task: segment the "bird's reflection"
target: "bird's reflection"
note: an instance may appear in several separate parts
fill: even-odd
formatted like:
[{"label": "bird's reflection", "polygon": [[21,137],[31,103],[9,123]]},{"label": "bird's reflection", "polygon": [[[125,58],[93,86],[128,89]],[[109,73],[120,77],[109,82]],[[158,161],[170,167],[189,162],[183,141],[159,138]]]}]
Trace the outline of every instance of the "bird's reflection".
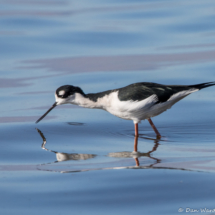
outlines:
[{"label": "bird's reflection", "polygon": [[[134,158],[136,165],[132,165],[130,159],[120,159],[119,161],[113,162],[93,163],[93,167],[91,163],[79,164],[63,165],[65,164],[59,165],[52,165],[49,163],[37,165],[38,170],[55,172],[66,173],[82,172],[96,170],[120,169],[151,169],[149,168],[158,169],[171,169],[187,171],[194,171],[190,169],[171,166],[171,164],[163,162],[159,159],[153,156],[152,157],[152,153],[156,151],[159,145],[160,138],[154,139],[141,136],[141,138],[153,140],[154,144],[153,149],[145,153],[139,152],[137,147],[138,143],[138,137],[135,137],[134,142],[134,152],[115,152],[107,154],[109,157],[120,158]],[[63,161],[74,160],[85,160],[94,158],[98,155],[92,154],[85,154],[71,153],[71,154],[54,151],[46,148],[46,139],[42,132],[38,128],[37,130],[43,141],[41,148],[45,150],[56,154],[57,161],[53,162],[54,163]],[[151,159],[155,162],[150,162]],[[142,159],[143,157],[148,159]],[[121,165],[123,161],[124,165]]]},{"label": "bird's reflection", "polygon": [[[137,147],[138,145],[138,138],[139,137],[135,136],[134,141],[134,151],[132,152],[117,152],[109,153],[108,155],[109,157],[122,158],[134,158],[136,165],[136,166],[116,167],[112,167],[112,169],[123,168],[148,168],[152,167],[156,164],[160,163],[162,161],[161,160],[152,156],[152,153],[156,151],[159,145],[159,142],[160,138],[154,139],[153,138],[155,144],[151,150],[145,153],[141,152],[139,152]],[[46,148],[46,139],[44,135],[40,130],[36,128],[36,129],[40,135],[43,141],[41,148],[45,150],[50,152],[55,153],[57,159],[58,160],[53,163],[71,160],[85,160],[89,159],[94,158],[98,155],[94,154],[90,154],[68,153],[59,152]],[[155,161],[154,163],[148,165],[140,166],[139,158],[141,157],[147,157]],[[110,169],[108,168],[101,168],[104,169]]]},{"label": "bird's reflection", "polygon": [[43,140],[43,144],[42,142],[41,148],[47,151],[52,152],[56,154],[57,161],[55,162],[58,162],[70,160],[85,160],[96,157],[96,155],[94,154],[86,154],[70,153],[72,154],[67,153],[59,152],[51,150],[46,148],[46,139],[44,135],[40,130],[36,128],[38,132],[42,138]]},{"label": "bird's reflection", "polygon": [[159,142],[160,138],[154,139],[154,143],[155,143],[151,151],[149,151],[146,153],[144,153],[138,152],[138,136],[135,136],[134,143],[134,151],[132,152],[117,152],[109,153],[108,156],[110,157],[127,158],[134,158],[136,165],[136,167],[138,167],[140,166],[139,159],[137,158],[143,157],[147,157],[156,161],[152,164],[147,167],[151,167],[161,162],[161,160],[157,158],[153,157],[152,157],[151,153],[156,151],[159,145]]}]

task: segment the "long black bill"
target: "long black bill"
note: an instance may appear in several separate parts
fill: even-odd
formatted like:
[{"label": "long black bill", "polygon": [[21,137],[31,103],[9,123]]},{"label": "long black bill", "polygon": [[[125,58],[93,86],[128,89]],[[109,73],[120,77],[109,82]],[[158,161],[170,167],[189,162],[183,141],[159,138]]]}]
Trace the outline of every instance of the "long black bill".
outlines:
[{"label": "long black bill", "polygon": [[37,123],[43,119],[53,108],[57,106],[57,102],[55,102],[49,110],[36,121],[36,123]]}]

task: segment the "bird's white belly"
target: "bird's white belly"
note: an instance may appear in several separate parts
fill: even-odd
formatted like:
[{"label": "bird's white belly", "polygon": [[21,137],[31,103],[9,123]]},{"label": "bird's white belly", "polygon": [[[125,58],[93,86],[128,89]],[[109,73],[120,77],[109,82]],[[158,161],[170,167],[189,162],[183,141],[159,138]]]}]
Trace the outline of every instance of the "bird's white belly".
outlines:
[{"label": "bird's white belly", "polygon": [[151,113],[150,108],[156,103],[157,99],[156,95],[152,95],[152,96],[144,100],[140,101],[131,101],[133,100],[125,101],[120,101],[118,98],[118,92],[113,92],[107,97],[106,97],[108,105],[105,105],[105,110],[118,117],[121,118],[128,120],[132,120],[136,123],[141,121],[142,120],[152,117],[153,113]]},{"label": "bird's white belly", "polygon": [[[138,103],[140,102],[128,101],[121,101],[121,104],[118,106],[113,106],[106,109],[108,112],[120,118],[128,120],[132,120],[136,123],[140,122],[142,120],[155,116],[157,111],[152,111],[151,112],[150,107],[143,107],[135,108],[139,105]],[[164,109],[162,112],[165,111]],[[152,105],[148,105],[150,106]]]}]

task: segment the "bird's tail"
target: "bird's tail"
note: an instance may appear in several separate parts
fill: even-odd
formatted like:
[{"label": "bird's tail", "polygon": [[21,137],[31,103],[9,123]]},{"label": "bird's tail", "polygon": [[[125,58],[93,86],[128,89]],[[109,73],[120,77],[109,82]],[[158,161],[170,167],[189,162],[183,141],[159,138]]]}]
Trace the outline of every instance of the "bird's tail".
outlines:
[{"label": "bird's tail", "polygon": [[197,88],[197,89],[201,90],[201,89],[209,87],[215,85],[215,82],[209,82],[200,84],[193,85],[189,85],[189,87]]}]

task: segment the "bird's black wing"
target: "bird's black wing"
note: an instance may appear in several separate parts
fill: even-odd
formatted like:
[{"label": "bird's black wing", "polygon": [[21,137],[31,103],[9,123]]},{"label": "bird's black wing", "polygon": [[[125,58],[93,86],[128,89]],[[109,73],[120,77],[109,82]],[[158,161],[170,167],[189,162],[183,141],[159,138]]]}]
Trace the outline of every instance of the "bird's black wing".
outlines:
[{"label": "bird's black wing", "polygon": [[189,86],[179,85],[165,85],[153,83],[145,82],[141,82],[143,83],[138,83],[132,84],[128,86],[118,89],[119,91],[118,96],[119,100],[124,101],[131,100],[136,101],[140,101],[145,99],[153,95],[156,95],[158,99],[157,103],[165,102],[166,101],[173,95],[181,91],[188,90],[189,90],[194,87]]}]

